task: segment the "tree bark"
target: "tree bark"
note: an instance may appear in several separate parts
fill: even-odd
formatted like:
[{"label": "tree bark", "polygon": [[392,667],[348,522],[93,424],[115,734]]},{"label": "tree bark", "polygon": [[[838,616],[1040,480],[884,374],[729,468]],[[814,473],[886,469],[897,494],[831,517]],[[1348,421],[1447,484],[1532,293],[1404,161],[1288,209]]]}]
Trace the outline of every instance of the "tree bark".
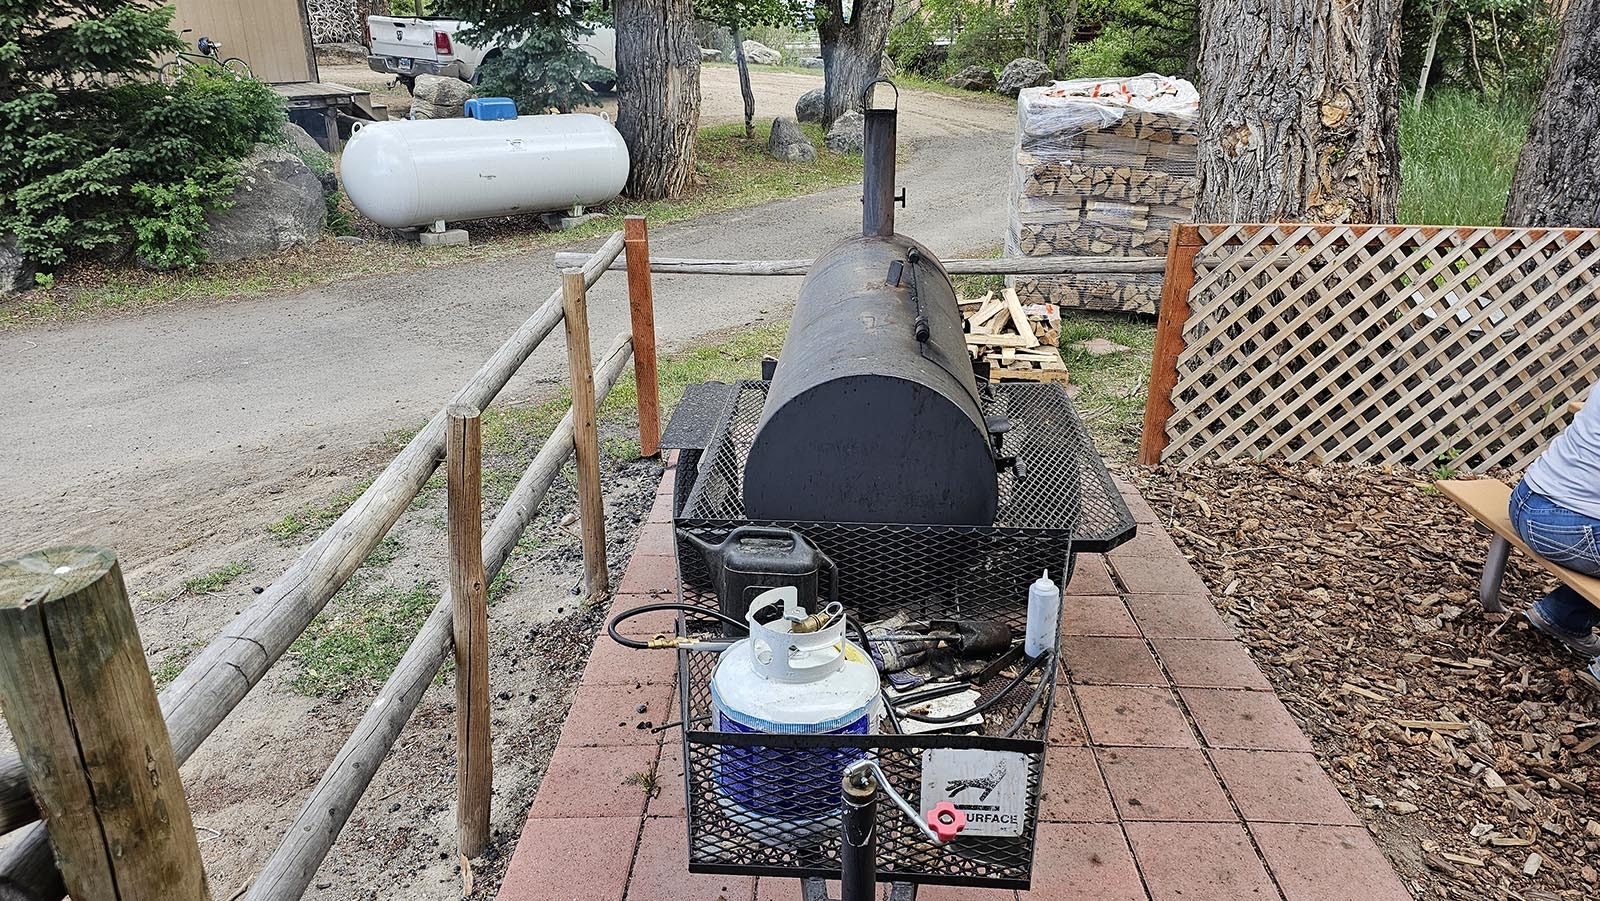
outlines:
[{"label": "tree bark", "polygon": [[843,0],[816,0],[816,18],[825,73],[823,124],[825,130],[845,111],[862,109],[862,93],[866,86],[878,77],[893,10],[893,0],[851,0],[852,7],[848,22],[844,18]]},{"label": "tree bark", "polygon": [[618,106],[617,126],[630,152],[630,175],[624,191],[632,197],[649,200],[680,196],[685,191],[694,170],[694,145],[700,106],[699,49],[692,30],[693,19],[689,0],[618,0],[615,11]]},{"label": "tree bark", "polygon": [[743,48],[742,28],[736,25],[731,28],[731,34],[743,102],[746,138],[753,137],[754,129],[755,99],[751,82],[747,57]]},{"label": "tree bark", "polygon": [[1202,5],[1200,135],[1197,164],[1201,187],[1195,215],[1199,221],[1313,221],[1337,223],[1393,222],[1398,210],[1398,101],[1399,0],[1212,0]]},{"label": "tree bark", "polygon": [[1071,49],[1074,42],[1078,20],[1079,0],[1070,0],[1063,18],[1057,56],[1057,61],[1054,71],[1058,73],[1058,77],[1064,77],[1069,70],[1070,56]]},{"label": "tree bark", "polygon": [[1595,155],[1600,146],[1600,43],[1594,37],[1600,30],[1600,0],[1574,0],[1569,5],[1551,67],[1510,190],[1505,219],[1507,225],[1534,227],[1541,226],[1600,227],[1600,167],[1596,166]]}]

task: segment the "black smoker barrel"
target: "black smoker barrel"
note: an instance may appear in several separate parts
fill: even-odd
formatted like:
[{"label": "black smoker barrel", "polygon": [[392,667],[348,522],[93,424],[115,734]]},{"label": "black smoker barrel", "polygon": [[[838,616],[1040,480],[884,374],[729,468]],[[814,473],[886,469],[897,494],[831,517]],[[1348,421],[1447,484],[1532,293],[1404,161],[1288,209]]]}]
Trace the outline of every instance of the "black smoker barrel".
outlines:
[{"label": "black smoker barrel", "polygon": [[916,241],[893,232],[895,109],[867,109],[865,115],[863,235],[846,238],[819,257],[803,283],[744,470],[743,499],[746,515],[756,521],[809,521],[993,526],[998,504],[996,462],[962,329],[962,319],[950,279],[936,258]]}]

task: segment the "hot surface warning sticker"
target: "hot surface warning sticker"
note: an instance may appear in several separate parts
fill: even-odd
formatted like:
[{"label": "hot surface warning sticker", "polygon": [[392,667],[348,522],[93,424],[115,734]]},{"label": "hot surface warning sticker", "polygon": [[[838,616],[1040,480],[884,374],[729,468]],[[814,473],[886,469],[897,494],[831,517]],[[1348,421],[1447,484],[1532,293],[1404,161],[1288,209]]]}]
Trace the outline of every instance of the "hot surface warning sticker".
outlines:
[{"label": "hot surface warning sticker", "polygon": [[1023,835],[1026,814],[1029,758],[1023,753],[979,750],[927,749],[922,754],[921,809],[924,816],[937,804],[948,800],[966,814],[968,824],[962,834],[984,836],[1015,837]]}]

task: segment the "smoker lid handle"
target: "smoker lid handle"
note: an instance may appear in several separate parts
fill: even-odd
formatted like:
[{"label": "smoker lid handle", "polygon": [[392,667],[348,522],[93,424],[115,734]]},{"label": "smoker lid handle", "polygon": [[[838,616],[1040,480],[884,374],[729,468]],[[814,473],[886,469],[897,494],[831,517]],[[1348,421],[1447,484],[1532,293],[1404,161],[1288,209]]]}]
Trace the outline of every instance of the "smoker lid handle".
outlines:
[{"label": "smoker lid handle", "polygon": [[871,104],[873,88],[880,83],[888,85],[894,92],[894,104],[888,109],[897,110],[899,97],[897,87],[892,80],[886,77],[878,77],[863,88],[861,98],[862,109],[875,109]]}]

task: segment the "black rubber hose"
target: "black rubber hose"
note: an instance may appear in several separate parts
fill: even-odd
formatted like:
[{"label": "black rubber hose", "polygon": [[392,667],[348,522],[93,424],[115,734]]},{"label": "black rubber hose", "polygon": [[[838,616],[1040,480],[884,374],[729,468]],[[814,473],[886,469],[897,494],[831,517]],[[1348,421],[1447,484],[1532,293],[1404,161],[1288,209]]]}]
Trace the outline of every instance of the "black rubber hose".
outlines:
[{"label": "black rubber hose", "polygon": [[[1051,686],[1049,691],[1050,703],[1054,701],[1054,681],[1048,667],[1041,667],[1041,678],[1029,701],[1003,734],[1006,738],[1014,737],[1026,720],[1037,707],[1045,690],[1047,684]],[[1046,650],[1041,654],[1039,659],[1049,661],[1049,667],[1055,667],[1054,650]]]},{"label": "black rubber hose", "polygon": [[717,611],[703,606],[676,602],[661,602],[643,605],[619,612],[609,619],[606,626],[607,633],[612,640],[625,647],[633,649],[650,649],[647,643],[624,637],[617,632],[617,625],[636,616],[646,613],[665,610],[684,611],[711,616],[744,631],[748,631],[747,625]]}]

